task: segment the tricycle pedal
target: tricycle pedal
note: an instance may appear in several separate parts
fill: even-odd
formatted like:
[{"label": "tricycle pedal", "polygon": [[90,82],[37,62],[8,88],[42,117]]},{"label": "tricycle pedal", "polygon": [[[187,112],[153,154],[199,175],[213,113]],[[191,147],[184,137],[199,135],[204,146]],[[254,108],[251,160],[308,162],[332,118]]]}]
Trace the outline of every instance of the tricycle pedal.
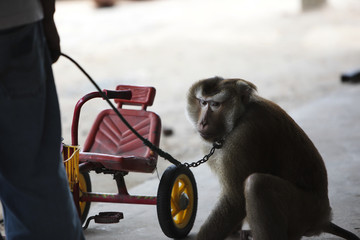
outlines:
[{"label": "tricycle pedal", "polygon": [[117,223],[121,220],[119,219],[123,219],[124,217],[122,212],[100,212],[99,214],[88,218],[86,223],[84,227],[83,228],[84,230],[87,229],[90,222],[90,221],[94,219],[95,223],[104,224]]},{"label": "tricycle pedal", "polygon": [[94,219],[95,221],[95,223],[105,223],[103,224],[112,223],[117,223],[122,219],[124,218],[122,212],[100,212],[98,216],[97,214]]}]

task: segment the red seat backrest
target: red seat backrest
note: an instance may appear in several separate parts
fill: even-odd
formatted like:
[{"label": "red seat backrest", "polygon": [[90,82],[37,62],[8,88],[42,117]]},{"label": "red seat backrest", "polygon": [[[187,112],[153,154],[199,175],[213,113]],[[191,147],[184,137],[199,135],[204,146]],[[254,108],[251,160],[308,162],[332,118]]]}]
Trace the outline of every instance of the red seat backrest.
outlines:
[{"label": "red seat backrest", "polygon": [[[126,126],[111,108],[100,112],[93,125],[85,142],[83,149],[84,152],[92,152],[109,154],[113,155],[136,156],[143,157],[158,156],[149,150]],[[125,86],[121,85],[116,88],[118,90],[131,90],[132,94],[131,100],[115,99],[120,112],[131,125],[135,129],[145,138],[157,146],[159,146],[161,131],[161,121],[158,115],[150,111],[146,111],[146,107],[152,105],[155,97],[155,88],[151,87]],[[131,109],[122,109],[123,104],[137,105],[141,105],[142,109],[137,110]]]},{"label": "red seat backrest", "polygon": [[143,110],[146,110],[147,106],[152,106],[155,97],[156,91],[157,90],[153,87],[133,86],[127,85],[118,85],[115,90],[131,90],[132,96],[130,100],[122,99],[115,99],[115,103],[119,104],[118,105],[118,108],[122,108],[123,103],[124,104],[133,105],[141,105]]}]

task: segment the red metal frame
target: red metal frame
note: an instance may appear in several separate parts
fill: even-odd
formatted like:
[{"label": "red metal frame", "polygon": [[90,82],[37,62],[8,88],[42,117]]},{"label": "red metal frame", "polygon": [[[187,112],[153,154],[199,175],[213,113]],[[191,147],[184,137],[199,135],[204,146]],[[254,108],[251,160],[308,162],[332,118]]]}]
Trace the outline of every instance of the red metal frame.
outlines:
[{"label": "red metal frame", "polygon": [[[79,191],[74,191],[74,201],[78,205],[79,201],[94,202],[103,202],[156,205],[157,198],[153,196],[133,196],[128,193],[123,176],[130,172],[139,172],[150,173],[155,170],[157,162],[157,155],[149,149],[127,129],[112,109],[101,111],[96,119],[91,129],[83,147],[82,151],[79,155],[79,166],[80,172],[96,170],[98,172],[105,171],[113,173],[118,187],[118,193],[98,193],[86,192],[79,195]],[[159,145],[161,130],[161,121],[158,115],[152,112],[146,110],[147,106],[152,106],[156,92],[154,87],[145,87],[122,85],[116,87],[116,91],[103,91],[109,98],[113,98],[118,105],[117,107],[119,111],[139,133],[155,145]],[[82,106],[88,101],[92,99],[101,97],[101,93],[94,92],[86,95],[78,101],[75,107],[72,126],[72,145],[78,145],[78,129],[80,113]],[[123,105],[138,105],[142,108],[138,110],[130,109],[123,109]]]},{"label": "red metal frame", "polygon": [[100,193],[86,193],[81,197],[81,201],[94,202],[101,202],[114,203],[135,204],[152,205],[156,205],[158,199],[154,196],[132,196],[128,194],[114,194],[108,193],[104,194]]}]

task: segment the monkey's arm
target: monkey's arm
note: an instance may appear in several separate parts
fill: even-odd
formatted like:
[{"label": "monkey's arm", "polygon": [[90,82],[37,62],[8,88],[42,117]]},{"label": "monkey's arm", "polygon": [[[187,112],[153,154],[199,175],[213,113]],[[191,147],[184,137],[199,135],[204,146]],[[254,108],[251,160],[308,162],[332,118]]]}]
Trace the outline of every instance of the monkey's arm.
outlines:
[{"label": "monkey's arm", "polygon": [[218,202],[216,206],[206,221],[202,226],[197,236],[197,240],[214,240],[225,239],[229,235],[236,230],[240,230],[241,224],[246,215],[245,210],[245,203],[243,198],[239,199],[235,199],[229,200],[225,193]]}]

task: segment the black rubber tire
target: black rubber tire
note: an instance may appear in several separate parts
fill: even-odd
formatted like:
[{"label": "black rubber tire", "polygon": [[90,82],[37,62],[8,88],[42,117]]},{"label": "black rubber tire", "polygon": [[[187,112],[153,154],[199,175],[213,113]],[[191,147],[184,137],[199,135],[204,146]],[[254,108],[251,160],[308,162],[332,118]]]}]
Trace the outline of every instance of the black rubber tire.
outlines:
[{"label": "black rubber tire", "polygon": [[[197,188],[195,179],[192,173],[189,168],[182,165],[178,166],[173,165],[168,167],[162,176],[158,189],[157,198],[157,210],[158,220],[161,228],[165,235],[170,238],[184,238],[188,235],[192,228],[196,217],[198,200]],[[185,201],[186,209],[177,211],[179,212],[183,211],[183,214],[186,215],[184,222],[178,223],[177,224],[175,219],[177,215],[173,218],[172,213],[172,208],[171,204],[172,192],[174,188],[176,181],[178,185],[180,183],[177,181],[181,181],[184,179],[187,183],[183,185],[185,186],[186,190],[183,191],[188,201]],[[177,188],[179,191],[179,186]]]},{"label": "black rubber tire", "polygon": [[[80,175],[82,175],[84,179],[85,185],[86,183],[86,187],[85,191],[87,192],[91,192],[92,187],[91,184],[90,176],[88,172],[80,172]],[[81,215],[80,217],[82,225],[86,220],[89,212],[91,202],[85,202],[85,206],[83,210],[81,211]],[[79,186],[80,188],[81,190],[81,186]],[[81,176],[78,177],[81,178]]]}]

